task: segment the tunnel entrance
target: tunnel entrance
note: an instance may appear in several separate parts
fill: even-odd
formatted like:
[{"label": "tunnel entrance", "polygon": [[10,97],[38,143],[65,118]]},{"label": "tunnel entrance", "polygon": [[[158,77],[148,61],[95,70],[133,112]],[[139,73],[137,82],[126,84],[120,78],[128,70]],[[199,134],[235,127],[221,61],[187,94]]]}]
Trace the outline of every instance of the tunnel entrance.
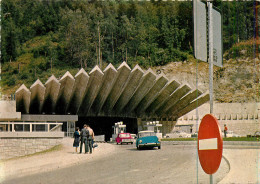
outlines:
[{"label": "tunnel entrance", "polygon": [[126,125],[126,132],[131,133],[137,134],[138,132],[137,119],[135,118],[116,117],[79,117],[78,122],[76,122],[76,127],[82,128],[84,124],[88,124],[94,131],[95,135],[105,135],[105,141],[109,141],[112,136],[113,132],[113,130],[112,126],[116,125],[114,124],[121,121]]}]

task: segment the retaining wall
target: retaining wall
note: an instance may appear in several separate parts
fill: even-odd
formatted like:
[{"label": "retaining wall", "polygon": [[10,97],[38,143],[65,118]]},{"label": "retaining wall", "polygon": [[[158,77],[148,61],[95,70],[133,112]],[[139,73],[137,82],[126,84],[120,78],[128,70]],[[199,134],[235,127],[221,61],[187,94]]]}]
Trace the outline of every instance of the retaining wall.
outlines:
[{"label": "retaining wall", "polygon": [[[260,103],[225,103],[221,104],[215,103],[213,113],[218,120],[222,131],[224,128],[225,123],[230,131],[231,130],[236,134],[243,136],[252,135],[257,131],[260,131]],[[200,122],[204,115],[209,113],[209,104],[205,104],[198,108],[198,119],[197,116],[196,109],[178,119],[176,125],[193,125],[192,133],[194,133],[199,127]]]},{"label": "retaining wall", "polygon": [[62,140],[64,136],[64,132],[33,132],[29,133],[25,132],[1,132],[0,135],[0,159],[7,159],[22,156],[39,152],[49,149],[57,145],[61,144]]}]

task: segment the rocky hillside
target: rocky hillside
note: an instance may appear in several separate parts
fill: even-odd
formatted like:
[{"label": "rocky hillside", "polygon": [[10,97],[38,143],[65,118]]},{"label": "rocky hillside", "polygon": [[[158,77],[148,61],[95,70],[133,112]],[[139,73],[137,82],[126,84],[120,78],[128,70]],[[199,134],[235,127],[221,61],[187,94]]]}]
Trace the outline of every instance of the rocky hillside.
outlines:
[{"label": "rocky hillside", "polygon": [[[259,102],[260,95],[259,92],[259,59],[250,59],[250,57],[241,57],[234,59],[224,59],[222,68],[214,66],[214,98],[216,102],[223,102],[227,103],[238,102]],[[194,60],[191,60],[187,62],[173,62],[166,65],[153,68],[154,71],[158,73],[163,72],[168,78],[172,78],[178,81],[183,82],[187,82],[191,87],[196,88],[196,76],[198,79],[198,88],[204,92],[209,89],[209,71],[207,63]]]}]

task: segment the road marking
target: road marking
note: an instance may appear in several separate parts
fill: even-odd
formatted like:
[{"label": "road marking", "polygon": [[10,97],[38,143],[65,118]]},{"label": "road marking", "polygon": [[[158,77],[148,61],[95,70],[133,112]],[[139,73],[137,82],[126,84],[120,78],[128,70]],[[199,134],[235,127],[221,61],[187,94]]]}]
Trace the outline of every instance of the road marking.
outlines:
[{"label": "road marking", "polygon": [[217,138],[212,138],[208,139],[203,139],[199,140],[199,150],[213,150],[218,149],[218,143]]}]

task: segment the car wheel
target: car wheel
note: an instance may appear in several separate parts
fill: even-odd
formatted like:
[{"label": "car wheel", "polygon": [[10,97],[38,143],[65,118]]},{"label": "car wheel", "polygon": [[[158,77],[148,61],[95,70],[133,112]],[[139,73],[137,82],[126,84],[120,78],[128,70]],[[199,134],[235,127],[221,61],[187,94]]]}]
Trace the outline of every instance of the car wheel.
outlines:
[{"label": "car wheel", "polygon": [[118,143],[117,144],[118,146]]},{"label": "car wheel", "polygon": [[161,149],[161,146],[158,146],[158,149]]},{"label": "car wheel", "polygon": [[130,143],[133,144],[133,142]]},{"label": "car wheel", "polygon": [[140,146],[137,146],[137,150],[140,150]]},{"label": "car wheel", "polygon": [[122,146],[122,141],[121,144]]}]

